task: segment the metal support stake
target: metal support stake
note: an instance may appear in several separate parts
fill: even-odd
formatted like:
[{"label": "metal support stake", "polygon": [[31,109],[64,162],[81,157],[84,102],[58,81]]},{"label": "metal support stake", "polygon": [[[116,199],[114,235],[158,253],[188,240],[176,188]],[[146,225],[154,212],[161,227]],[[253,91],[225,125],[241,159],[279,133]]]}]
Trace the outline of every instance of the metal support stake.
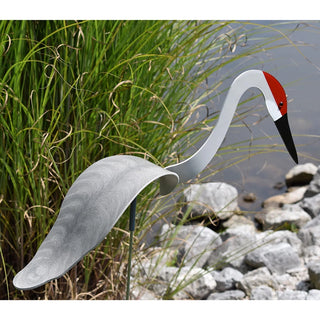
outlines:
[{"label": "metal support stake", "polygon": [[133,238],[135,227],[136,206],[136,197],[132,202],[130,206],[130,210],[129,229],[130,232],[129,247],[128,268],[127,271],[127,283],[126,296],[126,300],[129,300],[130,298],[130,288],[131,268],[132,252],[133,242]]}]

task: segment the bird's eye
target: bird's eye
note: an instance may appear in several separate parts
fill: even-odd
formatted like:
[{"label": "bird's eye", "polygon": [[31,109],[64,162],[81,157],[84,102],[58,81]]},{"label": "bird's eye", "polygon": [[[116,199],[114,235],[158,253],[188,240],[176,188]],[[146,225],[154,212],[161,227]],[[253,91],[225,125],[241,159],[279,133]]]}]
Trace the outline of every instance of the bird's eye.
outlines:
[{"label": "bird's eye", "polygon": [[283,105],[283,102],[281,101],[279,104],[280,109]]}]

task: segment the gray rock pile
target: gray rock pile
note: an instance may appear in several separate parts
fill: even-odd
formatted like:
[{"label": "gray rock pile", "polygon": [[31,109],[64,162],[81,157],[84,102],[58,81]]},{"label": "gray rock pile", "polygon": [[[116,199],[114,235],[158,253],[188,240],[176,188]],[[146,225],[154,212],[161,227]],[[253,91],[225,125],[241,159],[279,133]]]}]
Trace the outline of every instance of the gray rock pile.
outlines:
[{"label": "gray rock pile", "polygon": [[287,192],[267,199],[262,203],[262,211],[255,214],[254,219],[241,214],[238,207],[238,191],[233,187],[224,183],[210,183],[192,185],[184,191],[186,203],[185,214],[194,218],[207,216],[213,221],[217,216],[220,220],[220,230],[207,227],[201,222],[183,225],[163,224],[159,239],[160,246],[148,249],[144,255],[136,258],[132,274],[132,299],[175,299],[232,300],[311,300],[320,299],[320,168],[310,163],[294,167],[286,176]]}]

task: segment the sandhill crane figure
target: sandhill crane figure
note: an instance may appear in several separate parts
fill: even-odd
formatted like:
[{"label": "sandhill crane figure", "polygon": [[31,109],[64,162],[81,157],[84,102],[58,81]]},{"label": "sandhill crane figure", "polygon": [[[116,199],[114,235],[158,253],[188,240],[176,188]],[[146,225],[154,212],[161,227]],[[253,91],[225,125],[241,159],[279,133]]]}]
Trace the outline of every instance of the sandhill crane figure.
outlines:
[{"label": "sandhill crane figure", "polygon": [[44,284],[53,279],[59,278],[74,266],[78,261],[103,240],[129,205],[131,204],[132,219],[130,225],[130,231],[134,229],[135,198],[147,185],[156,180],[160,179],[160,194],[169,194],[179,182],[185,182],[193,178],[206,167],[219,148],[231,123],[236,108],[241,97],[248,88],[257,87],[263,94],[269,114],[274,121],[287,149],[294,161],[298,164],[298,159],[287,118],[287,101],[285,91],[281,85],[274,77],[267,73],[259,70],[249,70],[238,76],[231,85],[216,126],[202,146],[196,153],[183,162],[163,168],[139,157],[124,155],[118,155],[105,158],[93,164],[78,177],[67,193],[63,201],[59,215],[51,230],[39,248],[32,260],[15,276],[13,283],[16,288],[24,290],[35,288]]}]

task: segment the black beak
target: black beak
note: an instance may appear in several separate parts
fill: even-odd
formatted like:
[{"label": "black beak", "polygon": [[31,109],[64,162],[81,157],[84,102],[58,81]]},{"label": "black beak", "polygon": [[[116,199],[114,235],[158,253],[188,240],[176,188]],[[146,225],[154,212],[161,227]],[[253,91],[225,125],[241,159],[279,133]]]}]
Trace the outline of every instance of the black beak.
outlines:
[{"label": "black beak", "polygon": [[276,126],[283,141],[289,153],[294,161],[298,164],[298,158],[295,146],[293,140],[290,128],[289,126],[287,114],[286,114],[282,116],[282,117],[275,121]]}]

